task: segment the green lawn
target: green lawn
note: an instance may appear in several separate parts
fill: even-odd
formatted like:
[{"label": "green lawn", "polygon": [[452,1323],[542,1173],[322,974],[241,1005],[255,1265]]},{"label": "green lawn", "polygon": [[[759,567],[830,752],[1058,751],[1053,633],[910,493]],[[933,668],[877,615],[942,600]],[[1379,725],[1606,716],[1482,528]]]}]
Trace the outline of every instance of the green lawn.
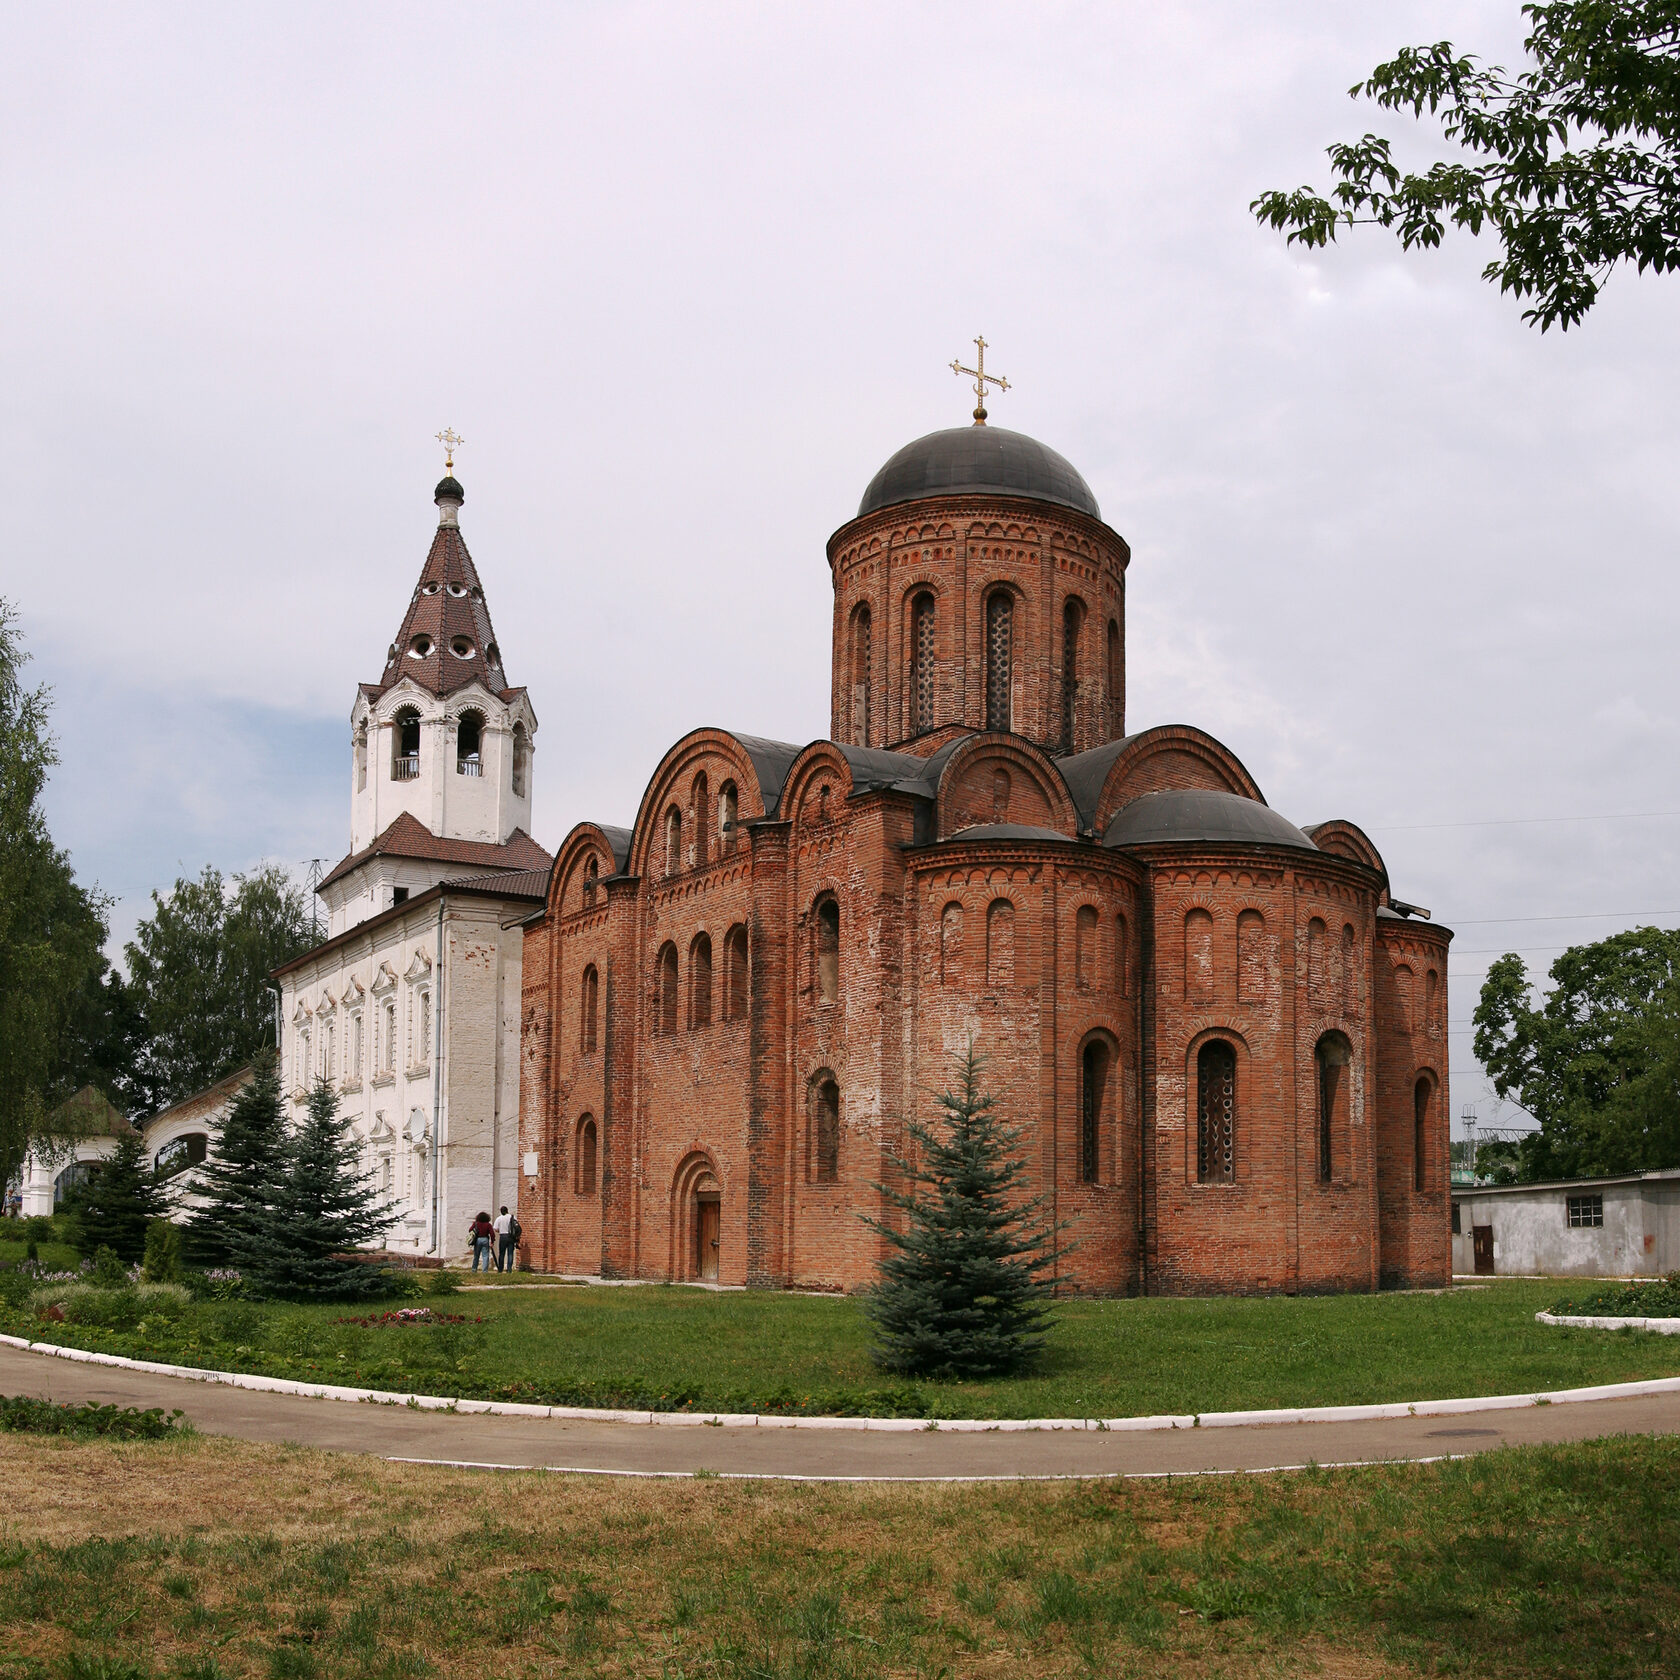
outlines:
[{"label": "green lawn", "polygon": [[468,1472],[203,1437],[131,1444],[10,1437],[0,1455],[0,1676],[7,1680],[482,1680],[586,1676],[615,1680],[1034,1680],[1041,1676],[1150,1680],[1416,1680],[1427,1674],[1514,1680],[1636,1680],[1680,1671],[1680,1438],[1633,1438],[1492,1452],[1459,1461],[1266,1476],[997,1486],[835,1486]]},{"label": "green lawn", "polygon": [[[75,1249],[66,1243],[55,1240],[41,1243],[38,1248],[38,1259],[45,1270],[73,1271],[80,1265],[80,1257]],[[27,1258],[27,1241],[0,1236],[0,1264],[14,1264]]]},{"label": "green lawn", "polygon": [[1680,1374],[1680,1337],[1561,1329],[1535,1324],[1533,1314],[1558,1299],[1559,1283],[1513,1280],[1443,1293],[1307,1298],[1071,1301],[1060,1307],[1047,1359],[1035,1375],[986,1382],[901,1384],[877,1373],[867,1358],[867,1329],[857,1300],[764,1293],[713,1293],[678,1287],[506,1289],[422,1301],[465,1322],[372,1327],[336,1322],[357,1309],[209,1303],[126,1330],[43,1324],[16,1310],[0,1315],[8,1332],[162,1360],[401,1390],[566,1404],[823,1413],[883,1412],[940,1417],[1111,1417],[1297,1405],[1375,1402],[1526,1391]]}]

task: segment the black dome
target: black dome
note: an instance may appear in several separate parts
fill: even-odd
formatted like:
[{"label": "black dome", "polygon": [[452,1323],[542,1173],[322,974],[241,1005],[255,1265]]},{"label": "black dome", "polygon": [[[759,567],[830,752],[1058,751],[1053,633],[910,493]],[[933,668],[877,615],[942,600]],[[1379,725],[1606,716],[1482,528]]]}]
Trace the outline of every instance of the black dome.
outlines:
[{"label": "black dome", "polygon": [[899,449],[873,477],[858,508],[860,518],[887,507],[943,495],[986,493],[1027,497],[1068,507],[1100,520],[1098,503],[1080,473],[1060,454],[1024,434],[986,425],[971,425],[931,433]]},{"label": "black dome", "polygon": [[1103,842],[1111,848],[1175,841],[1196,841],[1270,845],[1316,850],[1307,835],[1271,808],[1239,795],[1216,790],[1190,789],[1145,793],[1122,808],[1111,821]]},{"label": "black dome", "polygon": [[438,484],[434,492],[434,500],[452,499],[464,503],[464,488],[452,475],[444,477]]}]

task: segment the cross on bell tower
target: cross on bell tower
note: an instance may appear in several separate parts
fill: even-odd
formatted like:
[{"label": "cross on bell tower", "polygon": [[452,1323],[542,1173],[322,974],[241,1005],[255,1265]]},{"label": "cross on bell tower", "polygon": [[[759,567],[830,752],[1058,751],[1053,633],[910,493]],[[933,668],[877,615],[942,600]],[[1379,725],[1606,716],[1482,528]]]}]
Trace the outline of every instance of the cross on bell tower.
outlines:
[{"label": "cross on bell tower", "polygon": [[977,398],[977,405],[973,415],[974,425],[981,426],[986,424],[985,388],[987,384],[995,385],[1000,392],[1009,389],[1009,381],[1005,378],[986,373],[984,369],[984,354],[987,344],[982,335],[974,340],[977,347],[977,366],[973,368],[964,367],[957,358],[950,364],[952,371],[960,375],[974,378]]}]

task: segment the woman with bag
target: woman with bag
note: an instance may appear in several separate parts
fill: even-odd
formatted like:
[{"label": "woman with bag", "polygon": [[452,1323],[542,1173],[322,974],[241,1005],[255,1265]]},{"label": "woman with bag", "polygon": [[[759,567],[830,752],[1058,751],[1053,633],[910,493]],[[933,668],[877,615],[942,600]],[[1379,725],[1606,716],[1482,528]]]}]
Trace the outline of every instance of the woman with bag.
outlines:
[{"label": "woman with bag", "polygon": [[494,1235],[493,1224],[486,1211],[480,1211],[469,1229],[469,1239],[473,1256],[471,1269],[475,1272],[482,1269],[488,1272],[493,1264],[492,1243]]}]

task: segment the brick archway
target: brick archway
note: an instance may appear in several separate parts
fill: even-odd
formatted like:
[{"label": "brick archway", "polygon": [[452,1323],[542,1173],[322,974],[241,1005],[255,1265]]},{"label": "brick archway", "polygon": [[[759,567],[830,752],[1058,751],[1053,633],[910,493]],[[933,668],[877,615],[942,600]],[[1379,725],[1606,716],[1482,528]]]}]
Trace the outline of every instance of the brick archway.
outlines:
[{"label": "brick archway", "polygon": [[701,1275],[697,1246],[701,1202],[717,1202],[721,1209],[722,1189],[721,1176],[709,1151],[698,1147],[690,1151],[679,1164],[673,1177],[670,1214],[671,1245],[667,1273],[671,1281],[696,1281]]}]

